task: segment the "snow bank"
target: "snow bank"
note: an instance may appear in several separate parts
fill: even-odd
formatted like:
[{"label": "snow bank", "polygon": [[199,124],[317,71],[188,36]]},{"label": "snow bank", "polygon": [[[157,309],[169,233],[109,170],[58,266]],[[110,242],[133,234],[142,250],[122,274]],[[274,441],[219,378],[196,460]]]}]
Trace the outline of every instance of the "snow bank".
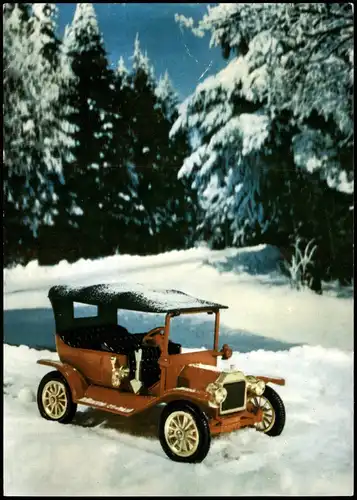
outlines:
[{"label": "snow bank", "polygon": [[165,495],[189,496],[276,495],[352,495],[353,491],[353,399],[352,395],[353,373],[353,355],[339,350],[305,346],[278,352],[257,351],[245,354],[234,353],[233,357],[221,366],[233,364],[247,374],[261,374],[287,377],[286,387],[274,386],[285,402],[287,414],[286,428],[281,436],[272,439],[249,428],[213,439],[211,449],[204,462],[196,465],[177,464],[169,460],[162,450],[157,437],[156,424],[161,409],[157,408],[133,418],[121,417],[80,406],[73,424],[63,425],[41,419],[32,395],[36,390],[41,378],[52,369],[35,364],[38,358],[57,358],[54,353],[4,345],[4,495],[86,496]]},{"label": "snow bank", "polygon": [[182,264],[192,262],[198,262],[209,256],[211,251],[207,248],[201,247],[188,250],[177,251],[177,250],[158,255],[150,256],[117,255],[93,260],[87,259],[81,259],[73,263],[68,263],[65,259],[54,266],[39,266],[37,260],[29,262],[26,266],[18,265],[13,268],[4,270],[4,281],[6,293],[24,290],[33,290],[58,284],[65,284],[68,279],[73,280],[74,277],[81,284],[91,284],[96,277],[99,281],[104,276],[111,276],[111,272],[117,277],[124,274],[148,268]]}]

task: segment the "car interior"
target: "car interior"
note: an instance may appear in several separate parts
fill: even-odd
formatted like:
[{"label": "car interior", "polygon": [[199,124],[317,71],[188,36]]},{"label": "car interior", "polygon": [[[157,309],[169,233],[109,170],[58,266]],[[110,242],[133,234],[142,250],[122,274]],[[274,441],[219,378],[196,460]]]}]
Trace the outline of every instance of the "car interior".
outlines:
[{"label": "car interior", "polygon": [[[124,327],[120,325],[108,324],[99,325],[94,323],[93,325],[80,326],[57,332],[63,342],[69,346],[75,348],[87,349],[127,355],[130,372],[130,378],[134,378],[136,365],[135,358],[135,351],[142,348],[141,374],[140,378],[143,384],[147,389],[158,381],[160,377],[160,369],[158,362],[161,352],[160,347],[143,344],[143,339],[148,332],[142,333],[131,333]],[[181,344],[176,343],[169,340],[168,349],[169,354],[179,354],[181,351]]]}]

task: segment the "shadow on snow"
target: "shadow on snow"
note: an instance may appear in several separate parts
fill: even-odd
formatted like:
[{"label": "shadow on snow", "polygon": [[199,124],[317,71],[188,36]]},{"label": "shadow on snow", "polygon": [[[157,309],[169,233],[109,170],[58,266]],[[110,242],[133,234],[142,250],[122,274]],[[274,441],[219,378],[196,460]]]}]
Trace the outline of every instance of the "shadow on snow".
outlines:
[{"label": "shadow on snow", "polygon": [[[26,345],[33,348],[55,351],[55,341],[54,337],[55,327],[52,309],[43,308],[39,309],[17,309],[4,311],[4,343],[12,345]],[[196,315],[172,318],[170,338],[174,341],[180,343],[187,348],[213,348],[214,315],[200,314]],[[221,323],[220,332],[220,346],[227,342],[234,351],[247,352],[261,349],[273,351],[286,350],[299,344],[282,342],[242,330],[231,329]],[[138,333],[148,331],[154,327],[164,325],[164,315],[143,313],[127,311],[120,311],[118,315],[118,323],[124,326],[132,333]],[[90,316],[93,312],[93,307],[76,307],[76,316]]]}]

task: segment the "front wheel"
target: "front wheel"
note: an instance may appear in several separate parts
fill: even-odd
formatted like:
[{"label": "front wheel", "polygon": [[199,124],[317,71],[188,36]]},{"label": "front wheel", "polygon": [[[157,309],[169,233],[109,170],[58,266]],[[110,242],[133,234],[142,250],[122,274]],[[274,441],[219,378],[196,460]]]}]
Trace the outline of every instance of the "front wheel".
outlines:
[{"label": "front wheel", "polygon": [[271,436],[277,436],[281,434],[284,428],[286,419],[286,414],[284,404],[277,392],[269,386],[266,386],[262,396],[250,396],[249,401],[255,409],[261,408],[263,412],[263,420],[255,424],[255,428],[259,431]]},{"label": "front wheel", "polygon": [[208,420],[206,415],[194,405],[188,402],[180,401],[176,401],[167,405],[162,412],[159,423],[159,437],[161,445],[167,456],[173,461],[191,463],[197,463],[203,461],[209,451],[211,438]]},{"label": "front wheel", "polygon": [[70,389],[64,377],[57,371],[52,371],[44,376],[39,385],[37,396],[37,402],[39,411],[42,417],[48,420],[56,421],[64,424],[71,422],[76,412],[77,406],[78,405],[73,402]]}]

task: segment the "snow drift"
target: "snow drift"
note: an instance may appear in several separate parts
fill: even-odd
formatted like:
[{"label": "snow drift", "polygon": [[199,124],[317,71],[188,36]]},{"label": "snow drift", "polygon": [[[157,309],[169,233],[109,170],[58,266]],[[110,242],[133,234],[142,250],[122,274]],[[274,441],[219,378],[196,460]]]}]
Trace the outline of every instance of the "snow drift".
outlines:
[{"label": "snow drift", "polygon": [[[4,490],[6,495],[82,496],[135,495],[351,495],[353,486],[352,428],[353,408],[353,300],[349,289],[331,290],[324,283],[324,296],[318,296],[309,291],[295,292],[290,289],[287,279],[276,271],[278,256],[277,248],[261,245],[251,248],[212,251],[204,247],[145,257],[120,255],[91,261],[81,260],[73,264],[62,262],[52,267],[41,267],[35,262],[4,271],[5,291],[4,331],[6,343],[52,346],[54,329],[53,315],[47,295],[50,286],[71,283],[78,285],[123,281],[181,290],[195,297],[222,303],[231,307],[221,313],[221,343],[229,343],[235,352],[227,363],[249,374],[285,377],[288,385],[277,388],[286,405],[287,423],[282,436],[272,438],[247,429],[213,439],[210,453],[202,464],[173,464],[162,451],[157,436],[157,422],[161,408],[156,408],[132,418],[120,417],[81,406],[72,424],[66,426],[43,420],[37,411],[36,392],[40,379],[51,369],[35,364],[38,358],[58,358],[56,353],[31,349],[27,346],[4,345]],[[204,315],[176,318],[172,323],[172,337],[189,351],[211,346],[213,338],[213,323]],[[163,315],[122,311],[119,323],[133,332],[148,330],[162,323]],[[91,307],[76,307],[76,315],[87,315]],[[310,345],[292,347],[293,343]]]},{"label": "snow drift", "polygon": [[176,464],[167,459],[157,438],[156,423],[161,409],[158,407],[132,418],[120,417],[80,406],[73,424],[63,425],[41,419],[37,409],[35,395],[40,379],[51,369],[35,364],[38,358],[57,358],[55,353],[37,351],[24,346],[18,347],[4,345],[4,491],[6,495],[82,496],[167,495],[189,496],[194,495],[216,495],[220,496],[245,495],[351,495],[353,491],[352,422],[353,418],[352,375],[352,353],[346,353],[333,349],[306,346],[278,352],[260,351],[243,354],[235,353],[227,363],[250,374],[267,374],[287,377],[287,386],[277,388],[286,405],[287,423],[282,436],[271,438],[250,429],[245,429],[213,439],[210,452],[202,464]]}]

